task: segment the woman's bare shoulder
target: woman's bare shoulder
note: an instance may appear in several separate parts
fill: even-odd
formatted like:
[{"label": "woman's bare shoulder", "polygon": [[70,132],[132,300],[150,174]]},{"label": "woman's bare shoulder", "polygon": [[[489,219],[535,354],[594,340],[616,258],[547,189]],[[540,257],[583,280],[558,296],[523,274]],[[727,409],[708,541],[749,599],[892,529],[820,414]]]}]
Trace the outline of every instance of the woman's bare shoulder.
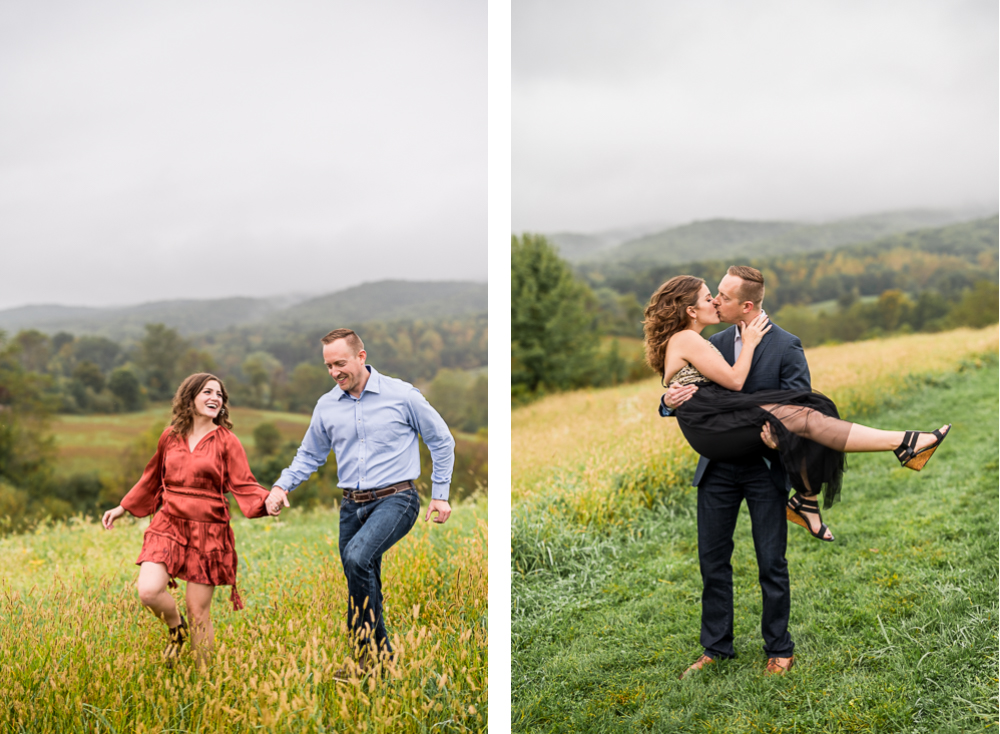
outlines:
[{"label": "woman's bare shoulder", "polygon": [[691,346],[696,346],[701,343],[708,342],[701,335],[690,329],[685,329],[671,336],[668,344],[673,343],[678,346],[687,348]]}]

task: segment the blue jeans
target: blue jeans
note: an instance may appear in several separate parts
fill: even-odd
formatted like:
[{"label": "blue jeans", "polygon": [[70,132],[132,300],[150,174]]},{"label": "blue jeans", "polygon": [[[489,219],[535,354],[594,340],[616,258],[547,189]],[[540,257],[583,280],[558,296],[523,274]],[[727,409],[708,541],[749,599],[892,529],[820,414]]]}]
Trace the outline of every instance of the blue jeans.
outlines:
[{"label": "blue jeans", "polygon": [[411,489],[364,503],[358,503],[345,499],[341,505],[339,548],[349,593],[348,610],[348,624],[355,642],[361,646],[367,645],[373,639],[380,650],[392,651],[383,620],[383,600],[381,588],[381,556],[412,528],[419,513],[420,500],[416,490]]},{"label": "blue jeans", "polygon": [[790,585],[786,558],[787,524],[785,509],[788,491],[777,488],[763,460],[743,465],[712,461],[698,486],[698,552],[703,583],[701,641],[706,654],[714,659],[735,657],[733,622],[734,612],[731,556],[734,548],[733,536],[742,500],[746,500],[750,516],[762,595],[761,630],[767,657],[791,657],[795,646],[788,631],[790,609]]}]

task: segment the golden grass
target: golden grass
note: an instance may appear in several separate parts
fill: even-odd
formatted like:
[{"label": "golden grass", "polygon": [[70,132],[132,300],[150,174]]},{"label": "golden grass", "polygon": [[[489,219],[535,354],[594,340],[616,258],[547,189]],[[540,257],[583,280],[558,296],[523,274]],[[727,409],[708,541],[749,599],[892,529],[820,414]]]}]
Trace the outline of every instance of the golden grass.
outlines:
[{"label": "golden grass", "polygon": [[[511,411],[512,501],[515,505],[552,492],[551,481],[560,472],[571,472],[580,479],[574,484],[599,492],[609,487],[615,478],[655,464],[664,477],[688,472],[695,457],[673,420],[665,420],[656,415],[657,401],[663,390],[658,379],[652,378],[643,382],[610,388],[585,390],[555,395]],[[876,405],[880,399],[904,389],[908,375],[953,371],[962,362],[998,348],[998,327],[992,326],[979,330],[963,329],[937,334],[917,334],[806,350],[814,388],[831,396],[846,413]]]},{"label": "golden grass", "polygon": [[134,586],[138,568],[133,565],[147,521],[125,522],[109,533],[91,521],[75,521],[0,540],[0,651],[0,731],[238,732],[363,731],[370,732],[485,731],[487,711],[487,547],[486,502],[456,505],[452,520],[442,527],[421,522],[386,555],[382,566],[387,617],[398,659],[383,679],[354,676],[347,684],[333,681],[333,673],[348,657],[345,585],[337,552],[337,515],[333,512],[292,513],[287,519],[234,520],[241,561],[240,589],[248,607],[235,613],[228,604],[228,589],[219,589],[213,607],[217,649],[211,667],[200,672],[186,655],[173,672],[164,671],[158,659],[166,639],[165,628],[139,605]]},{"label": "golden grass", "polygon": [[998,330],[996,325],[977,330],[965,328],[936,334],[918,334],[808,349],[806,355],[810,366],[814,388],[839,400],[848,394],[861,398],[861,393],[869,393],[874,400],[887,389],[897,391],[903,388],[907,377],[916,374],[953,371],[960,363],[987,352],[996,352],[998,348]]}]

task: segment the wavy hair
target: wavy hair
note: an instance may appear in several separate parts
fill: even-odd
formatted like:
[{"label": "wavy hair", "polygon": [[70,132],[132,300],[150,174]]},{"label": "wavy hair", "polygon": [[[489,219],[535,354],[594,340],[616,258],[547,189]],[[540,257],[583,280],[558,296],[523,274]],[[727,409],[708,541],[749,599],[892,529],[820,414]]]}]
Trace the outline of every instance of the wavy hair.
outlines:
[{"label": "wavy hair", "polygon": [[214,380],[219,383],[222,395],[223,404],[213,423],[231,430],[233,425],[229,417],[228,402],[228,394],[221,379],[211,373],[196,373],[185,379],[178,388],[172,400],[172,416],[171,425],[173,434],[182,437],[188,436],[193,428],[195,413],[195,398],[200,392],[208,381]]},{"label": "wavy hair", "polygon": [[672,278],[659,287],[652,297],[644,312],[644,347],[646,363],[659,375],[663,373],[667,342],[673,335],[687,327],[689,317],[686,313],[686,308],[695,306],[698,300],[698,295],[705,281],[700,278],[688,275],[680,275]]}]

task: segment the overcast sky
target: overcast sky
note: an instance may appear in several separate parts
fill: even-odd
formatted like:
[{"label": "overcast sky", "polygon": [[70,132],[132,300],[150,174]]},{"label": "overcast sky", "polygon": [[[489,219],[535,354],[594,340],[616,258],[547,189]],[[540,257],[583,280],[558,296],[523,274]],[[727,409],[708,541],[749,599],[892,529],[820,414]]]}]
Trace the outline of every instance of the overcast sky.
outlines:
[{"label": "overcast sky", "polygon": [[486,279],[486,3],[466,0],[382,0],[372,3],[297,0],[277,2],[171,0],[167,2],[4,0],[0,14],[0,308],[32,304],[112,305],[164,299],[327,292],[378,279]]},{"label": "overcast sky", "polygon": [[594,231],[621,226],[684,222],[715,217],[821,219],[902,208],[996,206],[998,197],[998,8],[996,0],[753,0],[628,0],[512,0],[512,214],[514,231]]}]

